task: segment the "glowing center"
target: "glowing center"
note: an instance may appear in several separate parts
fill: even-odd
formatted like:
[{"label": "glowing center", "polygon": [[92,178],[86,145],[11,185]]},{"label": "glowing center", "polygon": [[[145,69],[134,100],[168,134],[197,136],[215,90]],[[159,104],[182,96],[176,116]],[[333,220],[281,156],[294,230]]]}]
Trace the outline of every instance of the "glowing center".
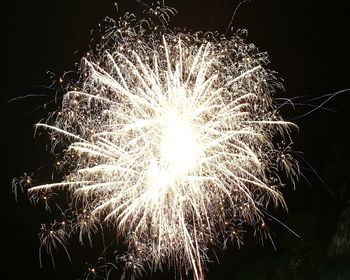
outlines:
[{"label": "glowing center", "polygon": [[189,121],[184,117],[180,115],[175,111],[171,111],[166,115],[165,120],[160,148],[160,168],[165,171],[170,175],[176,176],[180,176],[185,174],[193,168],[197,161],[200,153],[200,149],[195,132]]},{"label": "glowing center", "polygon": [[159,149],[159,160],[157,164],[154,160],[151,164],[149,171],[150,186],[152,189],[152,196],[161,188],[163,188],[175,183],[179,183],[179,179],[182,183],[186,180],[186,176],[190,176],[191,170],[193,171],[201,155],[201,145],[197,142],[198,138],[189,120],[184,116],[174,110],[167,113],[164,117],[162,126],[161,139]]}]

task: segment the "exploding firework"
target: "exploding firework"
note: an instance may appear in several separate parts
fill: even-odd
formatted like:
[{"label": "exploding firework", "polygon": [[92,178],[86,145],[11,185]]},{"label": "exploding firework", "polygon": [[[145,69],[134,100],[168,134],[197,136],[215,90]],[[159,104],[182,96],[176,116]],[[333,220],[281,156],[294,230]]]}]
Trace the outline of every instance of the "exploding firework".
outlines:
[{"label": "exploding firework", "polygon": [[120,259],[125,261],[125,272],[136,276],[146,268],[160,269],[164,266],[173,265],[191,273],[196,280],[204,278],[203,268],[208,260],[208,248],[223,247],[229,242],[241,245],[243,232],[250,228],[257,237],[269,238],[268,228],[264,220],[265,210],[269,205],[286,207],[281,191],[283,178],[294,180],[298,175],[298,165],[292,156],[290,131],[294,125],[283,120],[278,111],[274,99],[275,90],[281,86],[273,71],[266,68],[269,58],[252,44],[246,42],[243,30],[229,37],[218,33],[190,32],[170,28],[168,22],[174,10],[163,5],[149,10],[145,19],[137,20],[133,15],[127,14],[116,22],[110,21],[97,49],[84,57],[81,62],[78,81],[68,87],[63,97],[62,106],[47,122],[37,124],[37,129],[48,129],[52,142],[52,151],[60,156],[59,168],[64,175],[64,181],[31,187],[30,196],[47,198],[55,193],[65,192],[69,194],[69,206],[64,218],[56,220],[50,227],[43,226],[41,236],[43,246],[49,251],[58,245],[63,245],[72,232],[78,233],[81,243],[85,235],[89,240],[102,227],[108,227],[121,242],[125,242],[127,249]]}]

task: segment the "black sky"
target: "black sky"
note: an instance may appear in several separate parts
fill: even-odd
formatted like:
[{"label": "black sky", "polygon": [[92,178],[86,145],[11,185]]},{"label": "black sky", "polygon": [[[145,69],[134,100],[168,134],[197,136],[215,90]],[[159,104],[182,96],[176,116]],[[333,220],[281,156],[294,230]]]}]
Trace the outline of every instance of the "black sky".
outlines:
[{"label": "black sky", "polygon": [[[119,15],[112,0],[72,0],[50,1],[38,0],[34,1],[13,1],[2,5],[1,46],[1,99],[2,127],[1,138],[3,144],[1,198],[1,227],[3,248],[1,252],[2,274],[9,273],[4,279],[75,279],[83,273],[83,261],[81,257],[89,252],[73,245],[72,264],[58,252],[56,269],[47,260],[43,269],[39,268],[38,255],[39,243],[37,237],[42,220],[46,218],[42,207],[32,207],[22,195],[17,204],[11,192],[11,179],[36,170],[50,161],[44,138],[34,139],[33,125],[48,114],[48,109],[42,108],[43,104],[52,99],[52,91],[46,88],[52,81],[45,72],[51,71],[59,77],[66,71],[75,70],[75,64],[93,44],[90,31],[98,26],[106,16],[117,17],[127,11],[139,14],[144,7],[135,0],[119,0]],[[304,238],[299,240],[275,224],[277,252],[268,243],[262,247],[248,238],[247,245],[240,249],[231,248],[228,252],[218,253],[221,264],[209,264],[208,279],[335,279],[337,275],[343,277],[350,276],[350,272],[344,268],[350,263],[345,255],[335,259],[328,256],[327,251],[343,209],[344,201],[349,198],[349,190],[343,186],[350,188],[350,143],[349,138],[350,122],[350,92],[336,96],[326,106],[338,112],[319,110],[310,115],[295,121],[300,126],[300,134],[295,135],[296,145],[323,179],[332,193],[310,172],[304,171],[312,186],[301,180],[294,192],[287,186],[285,193],[290,214],[279,212],[274,214]],[[350,6],[346,0],[321,1],[289,0],[253,0],[241,6],[233,22],[234,29],[249,29],[248,40],[270,54],[271,68],[279,72],[279,76],[284,79],[285,92],[280,92],[281,96],[290,98],[300,96],[316,97],[350,88]],[[172,24],[194,30],[217,30],[224,33],[238,1],[232,0],[168,0],[168,4],[178,9],[178,13]],[[304,107],[294,112],[290,107],[284,113],[289,119],[301,114],[308,109]],[[35,97],[9,102],[12,98],[24,96],[30,94],[49,94],[48,98]],[[297,272],[290,267],[300,257],[306,263],[305,268],[300,264]],[[156,275],[153,279],[166,279]],[[292,275],[293,271],[302,277]]]}]

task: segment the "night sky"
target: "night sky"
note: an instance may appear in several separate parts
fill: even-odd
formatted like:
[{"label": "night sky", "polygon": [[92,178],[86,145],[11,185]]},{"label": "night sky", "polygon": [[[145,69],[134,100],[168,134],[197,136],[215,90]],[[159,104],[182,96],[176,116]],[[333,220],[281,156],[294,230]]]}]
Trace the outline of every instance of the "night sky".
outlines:
[{"label": "night sky", "polygon": [[[47,138],[40,136],[34,138],[34,124],[47,116],[57,105],[51,102],[54,98],[54,90],[47,87],[68,71],[74,71],[76,62],[93,46],[91,30],[96,29],[106,15],[116,19],[126,11],[140,14],[144,7],[135,0],[119,0],[119,15],[112,0],[71,0],[51,1],[37,0],[33,1],[14,1],[2,5],[1,58],[1,86],[2,140],[1,229],[3,247],[1,251],[1,273],[5,279],[77,279],[84,274],[86,260],[93,263],[98,255],[86,248],[82,248],[73,242],[71,250],[72,263],[66,258],[61,249],[54,253],[57,267],[52,267],[48,256],[44,253],[44,267],[40,269],[38,254],[39,242],[37,236],[42,222],[50,220],[42,205],[33,207],[23,193],[16,203],[11,191],[11,181],[25,172],[30,173],[51,164],[52,158],[46,150]],[[302,165],[305,179],[301,178],[294,191],[290,185],[283,190],[289,209],[288,215],[284,210],[273,212],[276,217],[302,237],[298,238],[274,221],[269,224],[275,233],[274,240],[277,250],[268,242],[261,247],[248,232],[245,244],[241,249],[231,248],[225,252],[217,251],[220,264],[213,262],[208,265],[207,279],[350,279],[350,140],[349,136],[350,124],[350,91],[336,96],[324,106],[332,110],[318,110],[311,114],[295,120],[301,132],[294,134],[296,149],[303,152],[303,158],[313,167],[314,173],[305,161]],[[350,24],[349,20],[350,6],[347,0],[319,1],[291,0],[253,0],[241,6],[233,22],[234,29],[248,29],[247,41],[256,44],[261,51],[268,51],[271,61],[270,68],[276,70],[284,81],[285,91],[278,92],[280,97],[290,98],[304,96],[304,101],[350,88]],[[168,0],[168,5],[175,7],[179,12],[172,22],[173,26],[187,27],[192,30],[215,30],[225,32],[238,1],[230,0]],[[291,107],[284,108],[282,114],[290,120],[309,111],[311,107],[297,106],[295,110]],[[335,240],[340,236],[346,241],[341,253],[331,253]],[[173,271],[166,271],[162,274],[154,273],[152,279],[174,279]],[[31,97],[9,102],[11,99],[27,95],[47,95],[43,97]],[[320,104],[324,98],[312,101],[314,105]],[[48,71],[54,73],[56,78],[52,78]],[[114,279],[120,279],[117,272]],[[149,275],[141,279],[150,279]]]}]

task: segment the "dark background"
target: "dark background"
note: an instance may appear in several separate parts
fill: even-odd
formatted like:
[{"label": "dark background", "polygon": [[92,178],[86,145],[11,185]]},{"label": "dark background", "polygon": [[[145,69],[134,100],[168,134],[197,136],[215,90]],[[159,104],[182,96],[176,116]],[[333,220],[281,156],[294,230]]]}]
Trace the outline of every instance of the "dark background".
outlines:
[{"label": "dark background", "polygon": [[[25,172],[29,173],[50,162],[51,158],[46,151],[45,138],[34,139],[33,125],[46,116],[52,106],[45,109],[42,105],[53,99],[53,91],[45,87],[53,81],[45,71],[56,72],[56,82],[65,71],[75,70],[75,64],[89,48],[92,30],[107,16],[118,17],[112,0],[66,0],[56,1],[39,0],[35,1],[14,1],[2,5],[1,46],[1,105],[2,121],[1,140],[2,144],[1,227],[3,247],[1,251],[1,274],[7,279],[76,279],[85,273],[85,259],[93,261],[90,251],[73,244],[71,264],[59,249],[55,254],[57,265],[53,269],[48,257],[44,255],[44,269],[39,267],[38,254],[39,242],[37,238],[41,222],[47,218],[42,206],[34,207],[27,202],[25,195],[21,195],[17,204],[11,192],[11,181]],[[350,183],[350,144],[349,140],[350,92],[336,95],[326,106],[338,112],[319,110],[295,121],[300,126],[300,133],[295,136],[296,146],[325,182],[327,186],[312,172],[304,169],[303,173],[310,182],[311,186],[301,179],[295,191],[288,185],[284,191],[289,210],[288,214],[282,211],[274,214],[303,238],[297,238],[277,224],[270,222],[276,234],[274,240],[277,248],[276,252],[268,241],[263,247],[247,236],[245,246],[218,253],[220,264],[210,263],[206,279],[350,279]],[[248,40],[270,54],[271,68],[277,70],[284,81],[286,91],[279,94],[283,97],[309,96],[306,99],[336,92],[350,87],[349,3],[345,0],[321,1],[289,0],[254,0],[241,6],[233,22],[234,29],[245,28],[249,31]],[[238,1],[180,0],[168,0],[168,4],[178,9],[178,13],[172,24],[195,30],[212,30],[225,31]],[[119,0],[119,16],[125,11],[138,13],[143,9],[143,5],[133,0]],[[311,108],[299,107],[295,112],[290,106],[284,113],[290,119],[306,112]],[[33,97],[10,102],[12,98],[24,96],[29,94],[45,94],[50,96],[44,98]],[[331,254],[335,240],[346,240],[340,245],[343,251]],[[154,275],[153,279],[173,279],[172,272],[165,272],[164,276]],[[321,100],[315,100],[313,104],[320,104]],[[148,275],[141,279],[150,279]]]}]

